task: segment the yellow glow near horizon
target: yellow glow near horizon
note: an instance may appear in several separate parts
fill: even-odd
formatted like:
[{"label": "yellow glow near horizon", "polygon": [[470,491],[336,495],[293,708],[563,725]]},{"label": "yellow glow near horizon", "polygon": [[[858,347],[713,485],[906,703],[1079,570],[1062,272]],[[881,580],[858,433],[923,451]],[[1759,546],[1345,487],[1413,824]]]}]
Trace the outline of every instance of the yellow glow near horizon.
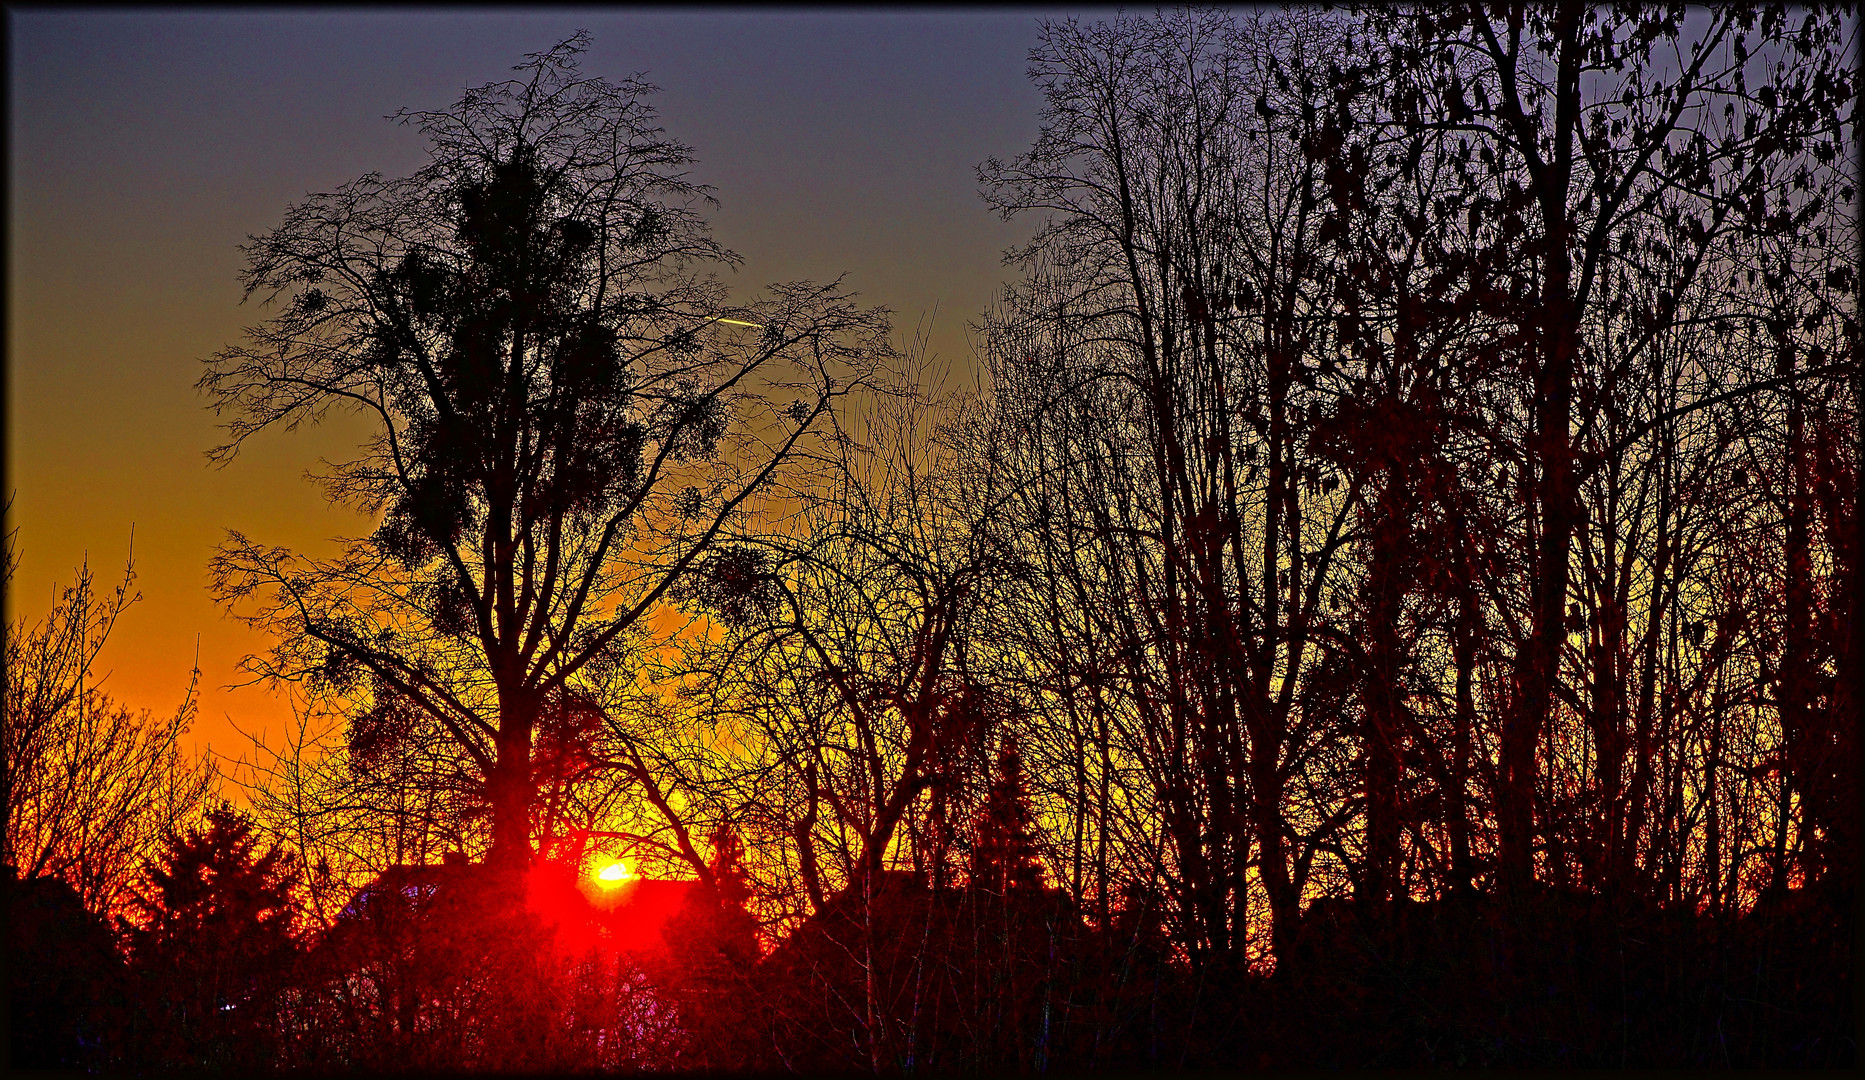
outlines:
[{"label": "yellow glow near horizon", "polygon": [[632,876],[624,862],[618,861],[601,868],[596,877],[604,886],[611,887],[621,884]]}]

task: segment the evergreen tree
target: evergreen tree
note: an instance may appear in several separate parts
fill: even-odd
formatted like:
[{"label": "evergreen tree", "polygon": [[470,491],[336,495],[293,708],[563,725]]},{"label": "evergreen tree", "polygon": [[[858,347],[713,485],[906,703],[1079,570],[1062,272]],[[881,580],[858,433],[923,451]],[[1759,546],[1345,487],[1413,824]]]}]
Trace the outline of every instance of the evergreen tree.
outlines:
[{"label": "evergreen tree", "polygon": [[205,825],[171,837],[162,856],[147,868],[147,887],[133,902],[134,915],[124,930],[144,1012],[157,1037],[138,1040],[158,1063],[215,1066],[259,1064],[271,1059],[266,1049],[276,1014],[278,994],[290,973],[295,947],[292,937],[294,865],[277,845],[260,853],[251,818],[224,804],[207,815]]},{"label": "evergreen tree", "polygon": [[1041,888],[1044,870],[1035,847],[1033,817],[1029,805],[1028,786],[1019,749],[1014,742],[1006,741],[1000,748],[996,764],[977,823],[972,856],[971,884],[994,894],[1006,894],[1013,890]]}]

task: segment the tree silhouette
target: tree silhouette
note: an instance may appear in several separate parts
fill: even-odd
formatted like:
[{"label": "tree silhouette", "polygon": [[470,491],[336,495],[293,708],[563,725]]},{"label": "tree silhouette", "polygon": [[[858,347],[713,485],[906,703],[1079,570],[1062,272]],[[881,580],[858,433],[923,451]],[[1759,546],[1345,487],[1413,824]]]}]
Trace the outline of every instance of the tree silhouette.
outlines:
[{"label": "tree silhouette", "polygon": [[161,857],[147,868],[147,884],[123,930],[130,962],[146,1007],[154,1013],[149,1052],[156,1061],[175,1065],[258,1068],[267,1062],[266,1045],[293,962],[296,870],[277,846],[261,851],[251,819],[225,805],[209,811],[204,825],[172,837]]},{"label": "tree silhouette", "polygon": [[279,305],[278,313],[208,361],[201,380],[232,435],[212,456],[225,463],[256,431],[316,421],[333,408],[358,410],[375,424],[361,457],[333,466],[324,479],[331,496],[380,518],[373,534],[349,541],[337,559],[307,559],[232,533],[212,563],[216,595],[278,639],[274,650],[249,662],[257,677],[302,683],[346,708],[359,746],[390,744],[424,728],[439,732],[476,777],[490,814],[492,856],[510,868],[530,860],[540,779],[534,754],[542,726],[588,697],[582,681],[626,659],[631,632],[727,525],[812,436],[831,408],[887,353],[885,320],[833,286],[786,285],[750,308],[733,307],[709,269],[736,261],[708,235],[698,209],[710,194],[685,176],[693,152],[655,127],[646,84],[581,76],[582,34],[520,63],[517,78],[469,90],[452,109],[399,114],[429,137],[431,163],[403,180],[370,175],[289,209],[283,224],[247,246],[246,293]]},{"label": "tree silhouette", "polygon": [[[1139,816],[1163,819],[1172,862],[1170,900],[1195,957],[1241,964],[1250,949],[1252,891],[1261,888],[1270,938],[1289,943],[1319,854],[1342,823],[1325,815],[1298,829],[1288,816],[1303,767],[1330,753],[1333,731],[1306,718],[1332,580],[1339,575],[1357,484],[1344,484],[1310,437],[1343,374],[1334,362],[1332,287],[1338,265],[1319,210],[1328,158],[1314,149],[1325,119],[1313,101],[1347,45],[1341,24],[1314,13],[1241,22],[1216,11],[1094,24],[1048,23],[1033,73],[1048,101],[1043,132],[1025,156],[980,167],[987,197],[1003,215],[1047,211],[1048,223],[1016,257],[1026,276],[994,315],[989,351],[1012,498],[1027,511],[1004,518],[1006,544],[1057,583],[1030,624],[1062,632],[1041,651],[1097,717],[1102,771],[1144,775]],[[1150,827],[1108,830],[1143,866]]]},{"label": "tree silhouette", "polygon": [[[1587,392],[1653,349],[1677,319],[1689,317],[1693,291],[1732,241],[1801,233],[1826,208],[1823,193],[1806,193],[1809,152],[1830,155],[1851,84],[1839,50],[1844,28],[1838,13],[1808,13],[1796,28],[1781,5],[1734,5],[1696,26],[1681,5],[1645,12],[1605,12],[1578,2],[1369,11],[1369,28],[1389,49],[1372,67],[1389,75],[1387,132],[1415,163],[1428,142],[1439,153],[1457,145],[1457,197],[1469,210],[1466,234],[1443,246],[1436,263],[1470,266],[1471,298],[1510,329],[1526,423],[1518,441],[1529,544],[1523,569],[1531,599],[1514,663],[1513,703],[1503,725],[1497,808],[1502,883],[1519,893],[1532,881],[1536,752],[1555,707],[1570,624],[1572,544],[1583,525],[1580,488],[1619,455],[1589,451],[1610,416]],[[1619,710],[1592,713],[1608,849],[1622,849],[1626,735]],[[1599,688],[1615,695],[1622,680],[1610,675]],[[1624,294],[1641,285],[1649,292],[1635,301]],[[1621,620],[1609,614],[1607,630],[1616,636]]]},{"label": "tree silhouette", "polygon": [[[138,599],[132,558],[115,590],[100,592],[88,565],[82,565],[45,618],[36,624],[10,620],[5,635],[4,715],[0,720],[0,860],[23,880],[54,876],[72,886],[88,912],[107,919],[121,913],[139,866],[171,832],[198,813],[216,781],[212,759],[188,760],[178,745],[195,717],[193,685],[176,711],[165,715],[128,708],[101,690],[95,666],[121,614]],[[17,529],[6,537],[5,589],[14,595]]]},{"label": "tree silhouette", "polygon": [[1044,873],[1034,842],[1034,822],[1029,803],[1029,793],[1022,760],[1013,740],[1007,740],[1000,748],[976,825],[970,872],[970,885],[998,895],[1041,887]]}]

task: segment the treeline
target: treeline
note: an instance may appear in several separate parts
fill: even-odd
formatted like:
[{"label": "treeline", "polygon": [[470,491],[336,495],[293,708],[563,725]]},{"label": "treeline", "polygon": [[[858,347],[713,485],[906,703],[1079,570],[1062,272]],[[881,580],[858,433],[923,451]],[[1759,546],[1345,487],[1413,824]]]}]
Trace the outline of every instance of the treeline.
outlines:
[{"label": "treeline", "polygon": [[[511,1053],[462,1037],[427,1065],[953,1070],[1232,1065],[1851,1063],[1852,914],[1858,871],[1859,326],[1856,15],[1850,6],[1600,7],[1561,3],[1240,15],[1203,11],[1044,23],[1030,66],[1046,106],[1031,150],[978,171],[990,207],[1035,226],[1012,286],[978,324],[983,390],[939,394],[922,349],[890,347],[885,315],[807,282],[735,308],[707,269],[734,259],[705,234],[686,149],[655,128],[643,86],[582,77],[574,38],[444,112],[409,114],[434,141],[434,164],[405,182],[367,178],[301,205],[249,248],[248,290],[285,302],[202,378],[239,440],[343,405],[376,417],[380,436],[327,483],[382,524],[323,562],[233,536],[214,561],[220,597],[279,641],[251,670],[301,693],[302,731],[246,763],[255,825],[299,868],[300,941],[331,941],[359,887],[391,868],[464,852],[494,880],[614,854],[700,885],[670,968],[606,971],[576,1039]],[[447,1026],[421,1004],[392,1027],[404,1048]],[[323,1065],[389,1063],[364,1040]]]},{"label": "treeline", "polygon": [[1031,153],[981,170],[988,197],[1007,214],[1043,212],[1049,224],[1018,257],[1027,274],[985,326],[994,387],[967,490],[996,497],[976,526],[1015,573],[981,605],[1046,746],[1071,888],[1096,898],[1103,878],[1165,880],[1174,926],[1189,951],[1274,956],[1317,891],[1374,903],[1471,889],[1516,896],[1542,885],[1734,910],[1772,889],[1854,878],[1856,805],[1848,619],[1857,566],[1854,252],[1844,12],[1606,12],[1558,7],[1501,13],[1376,11],[1355,23],[1315,13],[1253,22],[1196,14],[1051,31],[1033,62],[1050,107]]}]

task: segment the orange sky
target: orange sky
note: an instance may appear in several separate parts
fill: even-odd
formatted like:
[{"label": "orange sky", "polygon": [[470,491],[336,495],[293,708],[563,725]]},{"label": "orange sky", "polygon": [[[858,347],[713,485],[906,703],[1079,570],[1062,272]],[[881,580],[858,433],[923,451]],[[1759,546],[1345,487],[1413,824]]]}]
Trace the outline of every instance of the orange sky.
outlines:
[{"label": "orange sky", "polygon": [[9,618],[39,619],[86,555],[101,582],[116,580],[133,536],[142,601],[122,618],[103,660],[108,690],[131,705],[169,711],[182,699],[198,642],[204,689],[196,742],[237,757],[240,729],[277,733],[288,706],[263,688],[232,689],[238,660],[264,643],[222,614],[205,591],[205,561],[227,529],[308,551],[370,526],[347,509],[328,506],[302,475],[322,457],[347,454],[362,431],[350,418],[297,434],[265,433],[228,469],[210,469],[202,453],[219,435],[194,386],[202,358],[235,339],[255,312],[238,304],[239,241],[276,223],[288,203],[372,169],[404,174],[421,160],[418,135],[381,119],[398,108],[447,105],[464,85],[497,79],[519,56],[587,27],[595,38],[584,69],[611,78],[646,70],[668,131],[698,148],[697,178],[718,188],[717,236],[747,259],[732,281],[742,294],[769,281],[844,273],[866,299],[894,308],[904,331],[937,306],[933,351],[968,373],[966,330],[1005,278],[998,255],[1026,229],[997,222],[977,197],[972,167],[985,156],[1013,156],[1034,137],[1039,97],[1022,76],[1037,17],[1029,12],[792,13],[696,12],[103,12],[11,11],[6,480],[24,559],[8,600]]}]

